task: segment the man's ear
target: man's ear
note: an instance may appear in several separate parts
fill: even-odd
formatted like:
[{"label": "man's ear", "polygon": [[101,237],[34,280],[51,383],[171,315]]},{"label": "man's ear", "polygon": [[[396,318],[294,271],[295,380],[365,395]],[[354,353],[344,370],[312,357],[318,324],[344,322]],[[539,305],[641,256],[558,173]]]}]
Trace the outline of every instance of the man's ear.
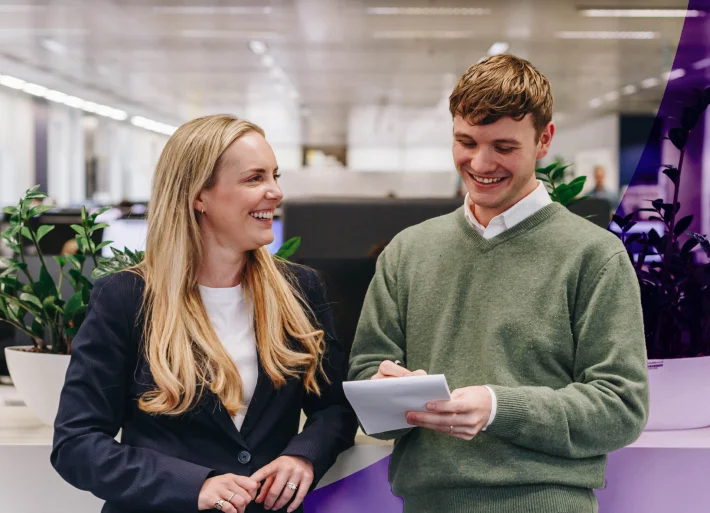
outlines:
[{"label": "man's ear", "polygon": [[550,145],[555,132],[555,127],[554,122],[550,121],[541,133],[539,138],[538,145],[539,145],[536,160],[540,160],[546,156],[549,151]]}]

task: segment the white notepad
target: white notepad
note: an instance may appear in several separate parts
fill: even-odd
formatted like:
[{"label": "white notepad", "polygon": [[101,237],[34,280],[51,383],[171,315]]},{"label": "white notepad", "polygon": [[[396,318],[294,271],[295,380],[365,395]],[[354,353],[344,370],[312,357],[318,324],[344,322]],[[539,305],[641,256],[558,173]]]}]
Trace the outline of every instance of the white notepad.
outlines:
[{"label": "white notepad", "polygon": [[365,433],[374,434],[397,429],[412,427],[406,420],[405,413],[409,411],[426,411],[426,404],[431,401],[451,399],[449,388],[444,374],[416,376],[345,382],[343,384],[345,395],[354,409]]}]

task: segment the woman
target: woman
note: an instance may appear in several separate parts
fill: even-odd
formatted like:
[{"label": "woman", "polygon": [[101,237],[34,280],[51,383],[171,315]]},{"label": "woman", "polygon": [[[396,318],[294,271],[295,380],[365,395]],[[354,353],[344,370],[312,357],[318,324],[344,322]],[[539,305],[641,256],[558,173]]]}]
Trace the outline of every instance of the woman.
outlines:
[{"label": "woman", "polygon": [[[72,355],[56,421],[51,463],[66,481],[107,501],[102,512],[192,512],[214,508],[228,513],[272,510],[299,511],[305,495],[333,463],[339,453],[353,444],[357,421],[344,396],[341,383],[346,372],[346,357],[333,336],[333,320],[315,272],[272,258],[265,246],[273,241],[272,216],[281,198],[275,157],[260,128],[230,115],[199,118],[180,127],[165,145],[154,176],[145,259],[137,268],[96,281],[86,318],[72,344]],[[298,433],[301,409],[309,417],[302,432]],[[121,444],[113,440],[121,428]]]}]

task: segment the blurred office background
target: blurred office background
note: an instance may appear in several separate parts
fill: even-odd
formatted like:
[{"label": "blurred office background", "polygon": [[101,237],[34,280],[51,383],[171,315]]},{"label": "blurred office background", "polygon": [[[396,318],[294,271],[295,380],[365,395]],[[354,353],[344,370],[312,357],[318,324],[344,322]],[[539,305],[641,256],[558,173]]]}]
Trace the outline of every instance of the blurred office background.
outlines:
[{"label": "blurred office background", "polygon": [[[451,155],[451,121],[447,99],[458,78],[471,64],[490,54],[508,52],[528,59],[552,81],[557,129],[550,154],[540,165],[558,160],[570,163],[569,176],[588,175],[586,192],[609,200],[607,211],[614,210],[630,183],[650,135],[659,139],[665,128],[654,121],[666,87],[685,87],[706,79],[710,65],[706,56],[677,69],[673,64],[685,17],[704,17],[704,11],[687,11],[687,2],[676,0],[479,0],[271,0],[231,1],[209,0],[0,0],[0,206],[14,204],[31,185],[39,184],[56,207],[45,222],[70,224],[80,206],[115,205],[114,218],[124,217],[99,237],[140,245],[153,168],[169,135],[180,123],[205,114],[230,112],[263,126],[283,172],[284,205],[277,222],[274,249],[289,235],[302,235],[304,244],[296,259],[320,269],[331,279],[331,294],[339,306],[341,337],[349,339],[378,251],[400,228],[455,209],[462,201]],[[700,152],[689,175],[698,185],[691,191],[699,213],[692,228],[701,233],[710,233],[710,152]],[[656,168],[636,184],[638,200],[666,196],[668,183]],[[57,229],[47,243],[49,252],[59,252],[65,242]],[[698,32],[697,45],[707,45],[710,30]],[[665,145],[659,145],[658,158],[663,162]]]}]

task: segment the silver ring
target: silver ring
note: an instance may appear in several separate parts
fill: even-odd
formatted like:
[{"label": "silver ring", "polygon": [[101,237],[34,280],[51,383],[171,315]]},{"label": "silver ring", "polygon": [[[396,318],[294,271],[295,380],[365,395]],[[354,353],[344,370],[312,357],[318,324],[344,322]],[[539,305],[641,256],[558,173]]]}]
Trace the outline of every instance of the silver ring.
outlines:
[{"label": "silver ring", "polygon": [[226,502],[223,500],[219,500],[214,504],[214,508],[220,510],[220,512],[223,508],[223,504]]},{"label": "silver ring", "polygon": [[291,482],[287,482],[286,485],[288,488],[294,491],[295,491],[298,489],[298,485],[295,484]]},{"label": "silver ring", "polygon": [[452,424],[450,427],[450,434],[453,434],[454,428]]}]

